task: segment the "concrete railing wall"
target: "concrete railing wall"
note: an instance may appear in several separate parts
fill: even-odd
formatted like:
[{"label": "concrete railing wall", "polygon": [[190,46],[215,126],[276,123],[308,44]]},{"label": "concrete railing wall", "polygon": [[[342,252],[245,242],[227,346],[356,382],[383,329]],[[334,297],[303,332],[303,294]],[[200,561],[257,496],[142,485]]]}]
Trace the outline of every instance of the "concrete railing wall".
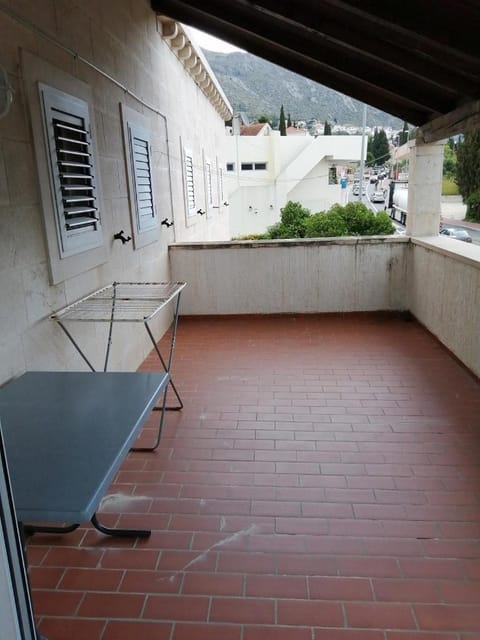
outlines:
[{"label": "concrete railing wall", "polygon": [[169,251],[172,279],[189,282],[183,294],[181,312],[188,315],[207,314],[246,314],[341,312],[387,310],[403,310],[407,308],[407,257],[408,241],[404,238],[381,237],[375,238],[340,238],[334,239],[181,244],[170,245]]},{"label": "concrete railing wall", "polygon": [[417,239],[387,237],[383,238],[344,238],[316,240],[179,244],[171,245],[169,251],[172,279],[188,282],[182,296],[181,315],[357,312],[408,310],[471,370],[480,377],[480,248],[446,238],[437,237]]},{"label": "concrete railing wall", "polygon": [[480,377],[480,248],[447,238],[432,237],[412,240],[412,254],[409,263],[409,308],[414,316],[475,374]]}]

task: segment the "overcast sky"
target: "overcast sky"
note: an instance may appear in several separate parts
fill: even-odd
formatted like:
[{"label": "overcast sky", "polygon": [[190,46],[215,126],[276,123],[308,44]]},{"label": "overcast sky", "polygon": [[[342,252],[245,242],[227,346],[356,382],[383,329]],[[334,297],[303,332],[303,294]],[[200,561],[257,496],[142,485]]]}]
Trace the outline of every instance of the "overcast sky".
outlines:
[{"label": "overcast sky", "polygon": [[194,33],[194,36],[198,44],[203,48],[212,51],[227,53],[240,50],[239,48],[232,45],[216,38],[196,29],[192,29]]}]

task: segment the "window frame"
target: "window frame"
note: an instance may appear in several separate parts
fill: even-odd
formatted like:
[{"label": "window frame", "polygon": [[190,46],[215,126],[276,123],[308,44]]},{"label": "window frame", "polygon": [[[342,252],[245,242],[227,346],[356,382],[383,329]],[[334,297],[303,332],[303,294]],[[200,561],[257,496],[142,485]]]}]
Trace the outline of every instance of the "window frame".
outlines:
[{"label": "window frame", "polygon": [[[91,125],[88,105],[86,101],[61,91],[43,83],[38,83],[43,119],[44,131],[47,148],[47,168],[49,173],[59,250],[61,258],[66,258],[103,245],[103,236],[102,223],[99,210],[99,198],[97,186],[97,180],[98,174],[92,140]],[[91,187],[84,185],[84,191],[91,188],[91,195],[94,199],[91,207],[97,210],[96,214],[85,217],[93,221],[90,223],[86,221],[84,226],[69,228],[65,188],[69,188],[63,183],[61,178],[62,172],[58,168],[61,162],[76,159],[63,157],[58,154],[63,153],[67,156],[73,154],[61,149],[57,141],[55,118],[56,113],[61,118],[64,124],[70,124],[73,128],[77,128],[76,120],[81,121],[86,133],[84,137],[86,142],[81,144],[88,145],[86,151],[90,157],[88,163],[82,163],[80,158],[78,164],[90,164],[91,172],[74,174],[75,168],[70,175],[84,175],[86,178],[79,178],[80,182],[90,180]],[[94,229],[86,228],[95,225]]]},{"label": "window frame", "polygon": [[[154,134],[147,118],[133,109],[121,103],[120,108],[121,113],[127,181],[129,198],[132,234],[135,250],[140,249],[154,242],[158,241],[160,228],[155,193],[154,149],[151,141],[154,139]],[[140,211],[139,189],[135,164],[135,152],[132,143],[132,136],[147,144],[147,148],[150,176],[150,195],[152,210],[150,219],[142,218]]]},{"label": "window frame", "polygon": [[212,162],[209,157],[204,154],[204,179],[205,201],[205,208],[207,215],[212,213],[214,205],[213,182],[213,171]]},{"label": "window frame", "polygon": [[[192,151],[187,147],[183,147],[183,170],[184,186],[185,210],[187,219],[190,220],[198,215],[197,212],[194,163]],[[191,171],[191,181],[190,183],[188,175]],[[189,192],[189,186],[191,183],[191,196]]]},{"label": "window frame", "polygon": [[103,215],[105,210],[101,186],[101,174],[97,170],[96,181],[100,217],[103,229],[102,243],[97,246],[69,255],[62,254],[58,237],[58,226],[55,211],[55,202],[49,167],[50,158],[45,130],[44,115],[41,95],[39,91],[40,83],[86,102],[88,106],[93,157],[99,161],[99,155],[97,150],[93,92],[89,85],[40,58],[22,49],[21,53],[21,68],[24,84],[26,100],[29,112],[40,192],[40,207],[45,233],[50,284],[56,285],[108,262],[109,250],[106,241],[108,230],[106,226],[107,217]]},{"label": "window frame", "polygon": [[219,210],[221,211],[225,205],[224,204],[225,200],[224,193],[224,183],[223,168],[217,160],[217,184],[218,200]]}]

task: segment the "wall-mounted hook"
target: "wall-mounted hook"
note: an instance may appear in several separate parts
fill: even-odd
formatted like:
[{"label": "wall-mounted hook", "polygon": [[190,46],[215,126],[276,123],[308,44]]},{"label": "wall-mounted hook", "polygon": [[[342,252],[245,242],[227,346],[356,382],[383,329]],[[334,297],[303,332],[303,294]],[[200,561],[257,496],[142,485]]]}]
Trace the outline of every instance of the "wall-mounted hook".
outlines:
[{"label": "wall-mounted hook", "polygon": [[167,227],[168,228],[174,225],[174,222],[169,222],[168,218],[166,218],[161,221],[161,225],[163,225]]},{"label": "wall-mounted hook", "polygon": [[131,241],[131,236],[126,237],[123,230],[121,230],[121,231],[115,234],[114,234],[113,238],[116,240],[121,240],[122,244],[129,243],[127,242]]},{"label": "wall-mounted hook", "polygon": [[253,209],[254,208],[250,205],[248,208],[249,211],[252,211]]},{"label": "wall-mounted hook", "polygon": [[203,209],[198,209],[197,212],[197,214],[201,215],[205,215],[206,211],[202,210]]},{"label": "wall-mounted hook", "polygon": [[229,202],[228,201],[224,201],[223,204],[223,205],[227,207],[229,206]]}]

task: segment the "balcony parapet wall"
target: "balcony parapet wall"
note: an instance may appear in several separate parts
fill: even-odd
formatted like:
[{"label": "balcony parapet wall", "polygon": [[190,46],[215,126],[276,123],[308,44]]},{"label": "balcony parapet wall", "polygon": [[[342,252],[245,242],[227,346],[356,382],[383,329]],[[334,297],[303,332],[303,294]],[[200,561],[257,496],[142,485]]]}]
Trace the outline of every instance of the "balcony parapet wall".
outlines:
[{"label": "balcony parapet wall", "polygon": [[197,243],[179,243],[168,247],[173,278],[189,282],[182,305],[182,313],[191,315],[212,314],[232,314],[307,313],[394,310],[405,310],[407,306],[407,254],[409,243],[408,238],[383,237],[345,238]]},{"label": "balcony parapet wall", "polygon": [[478,246],[439,236],[419,238],[380,236],[318,239],[181,243],[168,246],[172,280],[188,282],[183,296],[181,313],[185,315],[204,315],[408,311],[433,334],[463,363],[480,377],[480,251]]}]

